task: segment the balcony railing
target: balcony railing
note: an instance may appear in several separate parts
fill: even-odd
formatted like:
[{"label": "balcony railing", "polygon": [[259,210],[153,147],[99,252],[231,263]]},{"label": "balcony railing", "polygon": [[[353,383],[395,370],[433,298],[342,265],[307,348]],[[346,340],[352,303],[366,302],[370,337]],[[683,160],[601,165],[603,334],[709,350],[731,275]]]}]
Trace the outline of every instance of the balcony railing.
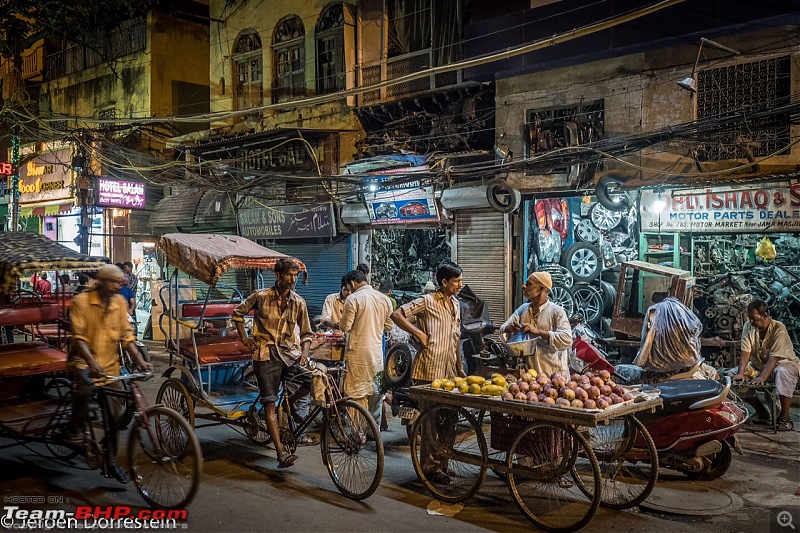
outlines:
[{"label": "balcony railing", "polygon": [[147,33],[146,18],[140,17],[125,22],[119,27],[107,34],[87,36],[85,45],[77,46],[71,46],[63,50],[45,57],[46,79],[51,80],[76,73],[102,63],[146,50],[147,40]]},{"label": "balcony railing", "polygon": [[[363,93],[359,98],[359,105],[368,105],[389,100],[395,100],[423,92],[462,84],[462,70],[451,72],[428,76],[407,82]],[[360,70],[360,86],[366,87],[385,80],[392,80],[413,73],[428,69],[433,65],[432,51],[429,49],[424,50],[388,59],[384,64],[363,66]]]}]

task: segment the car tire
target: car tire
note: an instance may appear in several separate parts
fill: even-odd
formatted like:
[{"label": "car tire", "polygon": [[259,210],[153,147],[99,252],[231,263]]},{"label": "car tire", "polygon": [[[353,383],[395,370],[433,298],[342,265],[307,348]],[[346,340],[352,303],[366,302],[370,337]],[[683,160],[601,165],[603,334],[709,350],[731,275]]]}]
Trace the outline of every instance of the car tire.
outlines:
[{"label": "car tire", "polygon": [[595,195],[598,202],[604,207],[613,211],[622,211],[628,208],[628,198],[627,193],[622,194],[622,198],[616,197],[621,193],[614,194],[612,191],[625,183],[627,175],[619,171],[613,170],[605,173],[598,179],[595,191]]},{"label": "car tire", "polygon": [[595,246],[586,242],[577,242],[566,248],[561,256],[561,264],[571,272],[574,283],[588,283],[600,277],[603,265],[599,249]]},{"label": "car tire", "polygon": [[494,179],[487,184],[486,194],[488,202],[495,211],[502,213],[510,213],[515,211],[519,208],[521,201],[521,193],[516,189],[508,185],[504,179]]}]

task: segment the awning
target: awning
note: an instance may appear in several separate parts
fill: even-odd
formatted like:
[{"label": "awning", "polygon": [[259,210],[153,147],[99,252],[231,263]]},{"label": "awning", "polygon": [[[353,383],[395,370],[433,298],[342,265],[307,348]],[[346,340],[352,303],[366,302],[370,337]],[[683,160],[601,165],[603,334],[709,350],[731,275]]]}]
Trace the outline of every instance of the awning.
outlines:
[{"label": "awning", "polygon": [[162,234],[190,228],[194,225],[195,213],[199,202],[206,192],[205,190],[189,188],[173,196],[168,196],[159,201],[150,217],[149,225],[154,235]]},{"label": "awning", "polygon": [[73,200],[68,202],[65,202],[41,205],[37,205],[21,206],[20,211],[20,217],[29,217],[34,216],[39,217],[56,215],[69,213],[72,209],[74,205]]}]

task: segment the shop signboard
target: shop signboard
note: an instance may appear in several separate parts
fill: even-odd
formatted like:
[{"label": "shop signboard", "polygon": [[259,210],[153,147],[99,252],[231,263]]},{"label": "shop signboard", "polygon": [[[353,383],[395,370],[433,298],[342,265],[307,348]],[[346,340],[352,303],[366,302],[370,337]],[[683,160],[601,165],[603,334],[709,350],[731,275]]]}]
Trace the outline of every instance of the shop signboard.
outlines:
[{"label": "shop signboard", "polygon": [[419,223],[426,222],[438,222],[438,214],[432,187],[422,186],[420,180],[404,181],[400,183],[390,183],[397,178],[381,176],[362,178],[362,184],[371,224],[377,225]]},{"label": "shop signboard", "polygon": [[664,207],[660,212],[656,208],[659,195],[656,191],[643,191],[641,198],[641,227],[643,231],[722,233],[757,232],[783,232],[800,230],[800,183],[789,183],[762,185],[752,184],[748,185],[663,191],[660,196]]},{"label": "shop signboard", "polygon": [[335,220],[333,204],[320,204],[279,205],[261,208],[241,209],[238,213],[239,230],[241,236],[251,239],[292,239],[330,237],[335,236]]},{"label": "shop signboard", "polygon": [[97,206],[110,207],[129,209],[145,209],[145,184],[140,182],[115,180],[104,178],[98,178],[97,183]]},{"label": "shop signboard", "polygon": [[70,148],[47,150],[37,153],[19,165],[19,181],[20,201],[23,205],[29,203],[72,199],[70,188],[71,183],[69,171]]}]

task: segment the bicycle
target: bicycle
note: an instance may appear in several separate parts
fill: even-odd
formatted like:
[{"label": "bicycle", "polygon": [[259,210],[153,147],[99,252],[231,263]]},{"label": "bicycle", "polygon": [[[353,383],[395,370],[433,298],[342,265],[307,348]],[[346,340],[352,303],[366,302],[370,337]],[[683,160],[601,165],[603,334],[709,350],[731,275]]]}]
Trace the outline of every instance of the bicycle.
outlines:
[{"label": "bicycle", "polygon": [[[381,481],[384,464],[384,448],[377,422],[365,407],[342,394],[339,385],[342,373],[347,372],[343,366],[339,365],[323,371],[319,370],[305,370],[325,380],[324,404],[315,404],[302,419],[296,420],[291,410],[289,383],[298,382],[302,374],[288,379],[282,384],[277,405],[281,442],[287,452],[294,454],[297,447],[297,437],[305,432],[318,415],[322,413],[322,424],[320,434],[320,449],[323,461],[334,484],[343,495],[354,500],[363,500],[374,493]],[[266,427],[264,409],[260,402],[255,402],[247,416],[252,420],[257,416],[257,420],[247,426],[252,428],[247,435],[254,441],[265,445],[271,440]],[[309,360],[309,367],[314,367],[314,363]],[[251,373],[246,380],[252,381]]]},{"label": "bicycle", "polygon": [[[183,417],[172,409],[158,405],[151,405],[142,393],[137,382],[151,378],[153,373],[130,373],[117,376],[102,375],[101,379],[110,382],[122,382],[127,384],[127,388],[119,390],[102,387],[97,389],[97,395],[120,399],[127,404],[134,403],[134,423],[129,433],[127,450],[130,476],[145,501],[154,507],[162,509],[183,509],[191,502],[199,485],[203,461],[200,445],[191,427]],[[102,417],[106,416],[101,402],[93,402],[93,410],[87,420],[85,428],[85,439],[82,447],[55,442],[61,449],[68,448],[83,454],[88,466],[94,470],[101,467],[109,445],[110,436],[105,434],[101,438],[95,422],[102,419],[97,415],[98,408]]]}]

